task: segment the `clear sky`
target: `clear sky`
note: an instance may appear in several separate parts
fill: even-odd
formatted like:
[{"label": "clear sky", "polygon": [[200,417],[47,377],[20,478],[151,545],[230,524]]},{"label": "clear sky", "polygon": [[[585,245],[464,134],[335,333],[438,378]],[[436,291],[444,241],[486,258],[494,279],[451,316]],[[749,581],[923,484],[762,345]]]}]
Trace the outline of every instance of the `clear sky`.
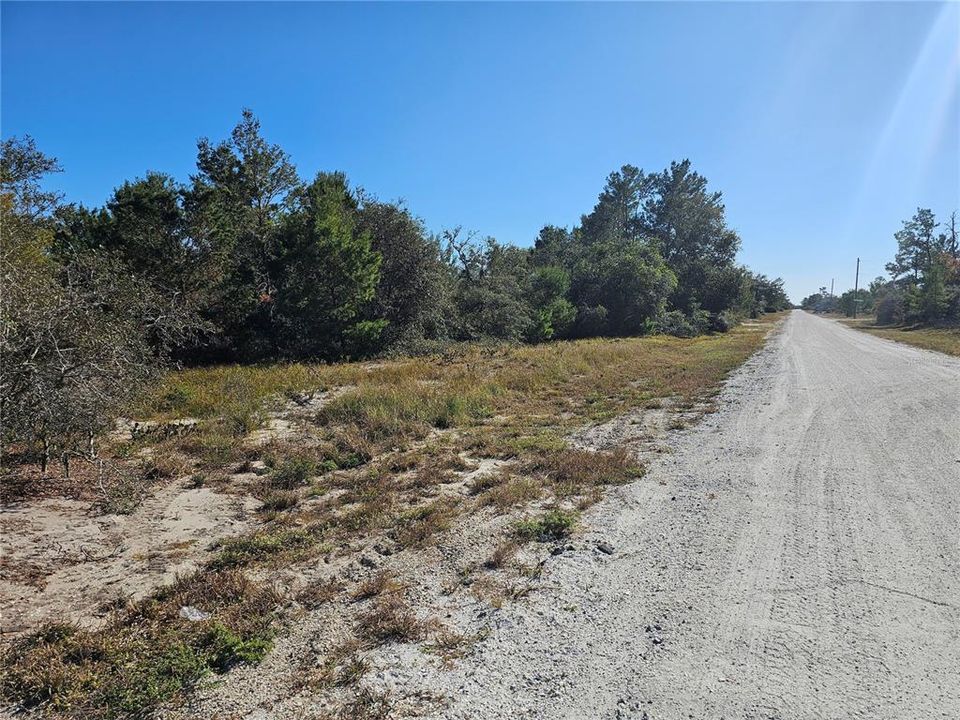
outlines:
[{"label": "clear sky", "polygon": [[530,245],[543,223],[570,225],[591,208],[608,172],[628,162],[653,171],[685,156],[725,195],[729,222],[743,237],[741,260],[759,272],[783,276],[795,302],[836,277],[838,290],[852,285],[855,256],[863,258],[862,278],[876,277],[894,252],[893,232],[920,204],[943,216],[960,206],[960,5],[916,3],[458,4],[4,3],[2,12],[2,135],[30,134],[66,168],[51,184],[73,201],[100,205],[120,181],[162,169],[185,181],[193,168],[197,137],[225,138],[245,106],[255,111],[269,140],[283,144],[305,177],[321,169],[346,171],[352,182],[385,199],[401,199],[434,230],[459,225],[517,244]]}]

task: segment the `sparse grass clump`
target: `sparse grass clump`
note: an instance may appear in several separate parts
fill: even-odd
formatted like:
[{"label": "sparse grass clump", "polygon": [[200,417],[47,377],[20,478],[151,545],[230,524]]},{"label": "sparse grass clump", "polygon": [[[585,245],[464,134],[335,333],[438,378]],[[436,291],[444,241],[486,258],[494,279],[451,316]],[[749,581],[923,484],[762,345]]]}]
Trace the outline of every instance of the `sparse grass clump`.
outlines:
[{"label": "sparse grass clump", "polygon": [[612,451],[594,451],[575,449],[567,449],[552,453],[537,455],[523,465],[525,472],[542,476],[552,485],[557,495],[562,497],[579,494],[598,486],[623,484],[643,475],[643,468],[625,447]]},{"label": "sparse grass clump", "polygon": [[393,534],[398,543],[405,547],[421,547],[433,536],[448,529],[456,513],[456,509],[452,501],[438,500],[423,506],[406,511],[398,516],[395,523]]},{"label": "sparse grass clump", "polygon": [[360,615],[355,628],[357,636],[373,646],[390,642],[402,642],[420,640],[426,631],[426,625],[420,621],[401,596],[393,592],[379,597],[368,610]]},{"label": "sparse grass clump", "polygon": [[399,581],[394,573],[388,570],[381,570],[371,576],[359,584],[352,594],[351,599],[356,602],[362,601],[383,595],[389,593],[396,593],[402,591],[406,586]]},{"label": "sparse grass clump", "polygon": [[479,502],[482,506],[492,505],[501,511],[536,500],[541,496],[543,491],[540,484],[532,478],[524,476],[514,476],[504,472],[500,481],[493,484],[480,495]]},{"label": "sparse grass clump", "polygon": [[307,484],[309,480],[317,471],[317,463],[313,458],[304,456],[284,457],[275,465],[269,479],[271,485],[276,488],[287,490],[292,490]]},{"label": "sparse grass clump", "polygon": [[512,540],[507,540],[498,544],[484,564],[486,568],[491,570],[500,569],[506,566],[516,555],[519,549],[517,543]]},{"label": "sparse grass clump", "polygon": [[352,699],[337,707],[333,713],[326,716],[323,720],[386,720],[392,716],[394,705],[389,695],[385,693],[375,691],[368,688],[361,688]]},{"label": "sparse grass clump", "polygon": [[299,496],[294,490],[278,490],[270,493],[263,499],[263,503],[260,509],[263,512],[276,512],[289,510],[297,506],[299,502]]},{"label": "sparse grass clump", "polygon": [[273,559],[281,555],[298,556],[318,542],[317,534],[302,528],[278,529],[259,532],[252,535],[228,539],[218,543],[219,553],[211,562],[211,567],[218,569],[244,566]]},{"label": "sparse grass clump", "polygon": [[546,542],[560,540],[569,535],[578,518],[577,514],[557,509],[549,511],[540,517],[519,522],[515,529],[515,534],[519,540],[524,541],[535,540],[541,542]]},{"label": "sparse grass clump", "polygon": [[298,594],[296,600],[308,610],[313,610],[337,598],[345,591],[345,586],[336,580],[327,578],[329,579],[318,580],[308,583]]}]

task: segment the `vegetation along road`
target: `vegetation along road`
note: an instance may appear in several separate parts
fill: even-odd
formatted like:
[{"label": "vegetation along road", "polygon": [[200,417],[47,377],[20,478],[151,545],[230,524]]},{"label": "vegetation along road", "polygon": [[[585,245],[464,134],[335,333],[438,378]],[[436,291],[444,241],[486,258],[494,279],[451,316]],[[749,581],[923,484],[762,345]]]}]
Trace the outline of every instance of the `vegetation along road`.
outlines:
[{"label": "vegetation along road", "polygon": [[960,482],[960,360],[879,339],[797,310],[767,346],[731,378],[721,399],[721,410],[681,436],[672,453],[653,465],[647,479],[622,488],[590,511],[590,533],[605,551],[567,553],[556,559],[543,592],[506,610],[480,653],[449,675],[428,675],[426,681],[456,700],[443,717],[688,718],[960,718],[960,585]]}]

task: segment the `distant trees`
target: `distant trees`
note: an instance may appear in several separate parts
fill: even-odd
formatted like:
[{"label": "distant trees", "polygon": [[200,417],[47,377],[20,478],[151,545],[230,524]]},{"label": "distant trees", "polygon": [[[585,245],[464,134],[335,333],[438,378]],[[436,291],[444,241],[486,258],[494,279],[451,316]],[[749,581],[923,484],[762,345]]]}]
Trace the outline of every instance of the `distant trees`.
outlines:
[{"label": "distant trees", "polygon": [[938,234],[937,228],[941,227],[930,209],[919,208],[913,217],[903,222],[903,226],[895,235],[898,247],[894,260],[886,266],[892,280],[888,282],[875,282],[871,286],[878,322],[885,324],[909,322],[938,323],[960,323],[960,249],[957,236],[956,212],[952,213],[948,222]]},{"label": "distant trees", "polygon": [[[120,184],[100,209],[68,204],[41,189],[41,177],[60,168],[27,138],[2,143],[3,325],[2,417],[5,439],[17,438],[64,457],[78,451],[78,438],[92,437],[164,361],[256,361],[277,358],[338,359],[394,351],[420,351],[450,340],[549,341],[553,339],[662,332],[685,336],[729,328],[738,317],[789,308],[783,284],[735,264],[740,238],[727,226],[722,198],[685,160],[653,174],[627,164],[609,175],[593,209],[572,229],[545,225],[530,249],[452,229],[433,237],[406,207],[372,198],[352,188],[343,173],[322,173],[304,182],[284,149],[263,139],[259,121],[246,109],[227,140],[199,140],[195,172],[186,184],[157,171]],[[900,261],[930,290],[927,312],[939,312],[945,296],[927,262],[928,224],[918,221]]]},{"label": "distant trees", "polygon": [[[60,380],[26,381],[5,373],[5,409],[18,402],[47,403],[53,382],[60,394],[99,384],[101,398],[119,402],[123,393],[109,381],[130,377],[131,390],[148,369],[170,357],[183,361],[358,357],[393,349],[415,350],[449,340],[494,339],[535,343],[564,338],[668,332],[682,336],[727,328],[740,316],[788,308],[782,281],[754,274],[734,261],[740,240],[726,223],[722,198],[685,160],[653,174],[628,164],[609,175],[593,209],[572,229],[544,225],[532,248],[523,248],[453,229],[433,237],[407,208],[369,197],[351,188],[343,173],[320,173],[309,183],[301,179],[285,150],[264,140],[258,119],[246,109],[228,139],[198,141],[196,171],[185,184],[158,171],[121,183],[100,209],[62,204],[57,196],[42,191],[39,178],[60,168],[28,139],[3,142],[4,279],[4,349],[7,358],[28,357],[56,375]],[[933,287],[936,277],[920,259],[929,240],[929,223],[918,223],[900,261]],[[67,356],[70,364],[90,362],[89,373],[53,367]],[[20,395],[28,385],[39,394],[30,401]],[[931,312],[942,305],[942,293],[928,303]]]},{"label": "distant trees", "polygon": [[885,266],[891,278],[877,277],[865,288],[847,291],[837,298],[832,296],[824,289],[802,300],[801,307],[816,312],[841,312],[848,316],[858,313],[874,313],[878,324],[928,323],[960,323],[960,248],[958,244],[955,211],[945,225],[938,224],[933,211],[919,207],[913,217],[903,222],[901,229],[894,234],[897,250],[894,259]]}]

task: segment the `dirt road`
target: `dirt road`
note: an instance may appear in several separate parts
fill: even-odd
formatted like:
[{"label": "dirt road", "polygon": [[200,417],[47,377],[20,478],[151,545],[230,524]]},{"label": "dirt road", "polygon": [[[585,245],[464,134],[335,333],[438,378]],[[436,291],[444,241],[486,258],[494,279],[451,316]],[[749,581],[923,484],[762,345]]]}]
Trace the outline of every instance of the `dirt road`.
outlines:
[{"label": "dirt road", "polygon": [[[798,311],[790,316],[777,336],[730,380],[721,398],[721,410],[679,437],[673,452],[655,464],[646,479],[623,489],[591,510],[586,520],[591,529],[581,547],[549,560],[545,587],[528,600],[503,611],[481,650],[450,673],[419,679],[453,699],[438,717],[505,718],[890,718],[896,720],[960,717],[960,360],[889,342]],[[600,540],[612,546],[612,555],[592,548]]]}]

